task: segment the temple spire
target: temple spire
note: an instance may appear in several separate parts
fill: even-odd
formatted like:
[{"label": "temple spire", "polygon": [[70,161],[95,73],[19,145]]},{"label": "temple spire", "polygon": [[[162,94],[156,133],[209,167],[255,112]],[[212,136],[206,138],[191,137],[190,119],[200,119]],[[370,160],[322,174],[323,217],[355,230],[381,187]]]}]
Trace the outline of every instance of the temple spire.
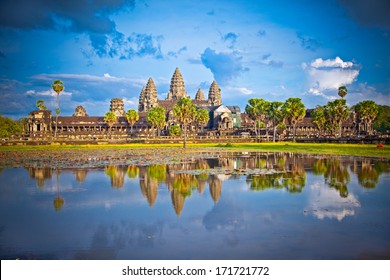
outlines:
[{"label": "temple spire", "polygon": [[211,85],[209,91],[208,101],[210,106],[217,106],[222,104],[221,94],[221,90],[218,85],[216,81],[214,80]]},{"label": "temple spire", "polygon": [[169,100],[178,100],[184,97],[187,97],[187,94],[185,90],[184,80],[180,71],[178,68],[176,68],[172,77],[170,87],[170,91],[169,91],[166,99]]}]

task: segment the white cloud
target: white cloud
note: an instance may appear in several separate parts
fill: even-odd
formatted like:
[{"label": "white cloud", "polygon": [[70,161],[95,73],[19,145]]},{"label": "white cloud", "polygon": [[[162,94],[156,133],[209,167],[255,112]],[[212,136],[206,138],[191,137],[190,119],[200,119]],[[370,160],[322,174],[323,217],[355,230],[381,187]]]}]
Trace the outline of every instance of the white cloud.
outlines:
[{"label": "white cloud", "polygon": [[249,89],[245,87],[227,87],[226,90],[229,93],[238,93],[246,95],[250,95],[254,93],[253,90]]},{"label": "white cloud", "polygon": [[[26,91],[26,95],[35,96],[53,96],[53,97],[57,95],[57,94],[54,90],[50,89],[50,90],[39,91],[33,90],[28,90]],[[59,95],[63,96],[63,95],[67,96],[71,96],[73,94],[70,92],[64,91]]]},{"label": "white cloud", "polygon": [[[303,68],[307,74],[308,86],[309,88],[307,92],[310,94],[318,96],[322,96],[328,99],[333,99],[337,94],[337,89],[341,86],[346,86],[351,84],[357,79],[360,70],[358,66],[352,62],[344,62],[341,58],[337,57],[335,59],[331,59],[323,60],[322,58],[318,58],[313,61],[309,64],[304,63]],[[324,92],[328,91],[332,89],[332,96],[327,96]]]}]

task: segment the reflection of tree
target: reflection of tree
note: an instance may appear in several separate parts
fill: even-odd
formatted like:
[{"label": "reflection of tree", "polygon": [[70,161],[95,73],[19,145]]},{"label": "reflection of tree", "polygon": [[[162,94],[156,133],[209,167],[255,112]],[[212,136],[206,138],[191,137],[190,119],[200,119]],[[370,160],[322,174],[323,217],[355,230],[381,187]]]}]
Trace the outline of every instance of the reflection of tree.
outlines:
[{"label": "reflection of tree", "polygon": [[361,186],[365,188],[375,188],[379,181],[379,175],[386,171],[387,168],[389,168],[389,164],[383,161],[374,161],[374,162],[370,159],[364,159],[361,161],[361,165],[358,166],[355,171],[356,172],[358,177],[358,181]]},{"label": "reflection of tree", "polygon": [[36,179],[37,186],[40,188],[43,188],[45,183],[46,178],[47,179],[51,179],[52,177],[52,168],[46,167],[39,167],[41,168],[33,167],[29,167],[29,175],[31,178]]},{"label": "reflection of tree", "polygon": [[156,164],[148,166],[147,167],[147,176],[150,178],[156,179],[157,181],[161,182],[165,181],[167,171],[166,164]]},{"label": "reflection of tree", "polygon": [[53,205],[56,211],[57,211],[61,210],[64,205],[64,199],[61,197],[60,190],[59,178],[60,172],[57,168],[56,170],[56,182],[57,192],[57,196],[54,200]]},{"label": "reflection of tree", "polygon": [[221,196],[222,190],[222,181],[218,179],[219,178],[215,175],[211,175],[208,179],[210,193],[213,200],[216,204],[218,202]]},{"label": "reflection of tree", "polygon": [[139,168],[137,166],[133,165],[129,165],[127,169],[127,174],[129,178],[133,179],[137,177],[139,173]]},{"label": "reflection of tree", "polygon": [[124,185],[124,178],[128,167],[110,165],[105,167],[105,174],[109,176],[111,181],[111,186],[114,188],[122,188]]},{"label": "reflection of tree", "polygon": [[350,176],[347,167],[342,164],[341,161],[335,158],[327,158],[323,159],[319,159],[312,163],[313,173],[319,175],[323,174],[326,182],[331,188],[335,188],[339,193],[341,197],[348,197],[348,189],[347,187],[350,181]]},{"label": "reflection of tree", "polygon": [[253,190],[258,191],[262,191],[271,188],[282,188],[282,180],[283,174],[281,173],[276,173],[272,174],[267,174],[249,175],[247,176],[247,180],[248,184],[250,181],[250,189]]},{"label": "reflection of tree", "polygon": [[74,171],[76,178],[77,181],[79,182],[83,182],[85,179],[87,175],[88,171],[89,170],[79,168]]}]

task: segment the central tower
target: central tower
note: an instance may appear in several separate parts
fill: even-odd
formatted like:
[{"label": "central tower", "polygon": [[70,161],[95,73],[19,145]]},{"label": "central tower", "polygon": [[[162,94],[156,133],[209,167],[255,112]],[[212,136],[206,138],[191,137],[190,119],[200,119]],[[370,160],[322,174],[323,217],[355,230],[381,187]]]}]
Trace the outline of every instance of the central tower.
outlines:
[{"label": "central tower", "polygon": [[180,71],[178,68],[176,68],[172,77],[170,86],[170,90],[168,93],[166,100],[178,100],[184,97],[188,97],[188,96],[185,90],[184,80]]}]

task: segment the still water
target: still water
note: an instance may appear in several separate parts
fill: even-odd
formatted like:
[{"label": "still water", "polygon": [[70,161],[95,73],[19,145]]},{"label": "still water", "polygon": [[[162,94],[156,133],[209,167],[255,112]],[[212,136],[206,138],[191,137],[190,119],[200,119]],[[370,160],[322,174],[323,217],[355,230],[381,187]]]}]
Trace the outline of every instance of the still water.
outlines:
[{"label": "still water", "polygon": [[390,161],[367,158],[297,155],[282,153],[231,153],[198,160],[188,159],[184,162],[144,166],[110,166],[93,168],[65,169],[46,167],[11,168],[0,170],[0,259],[242,259],[390,259]]}]

